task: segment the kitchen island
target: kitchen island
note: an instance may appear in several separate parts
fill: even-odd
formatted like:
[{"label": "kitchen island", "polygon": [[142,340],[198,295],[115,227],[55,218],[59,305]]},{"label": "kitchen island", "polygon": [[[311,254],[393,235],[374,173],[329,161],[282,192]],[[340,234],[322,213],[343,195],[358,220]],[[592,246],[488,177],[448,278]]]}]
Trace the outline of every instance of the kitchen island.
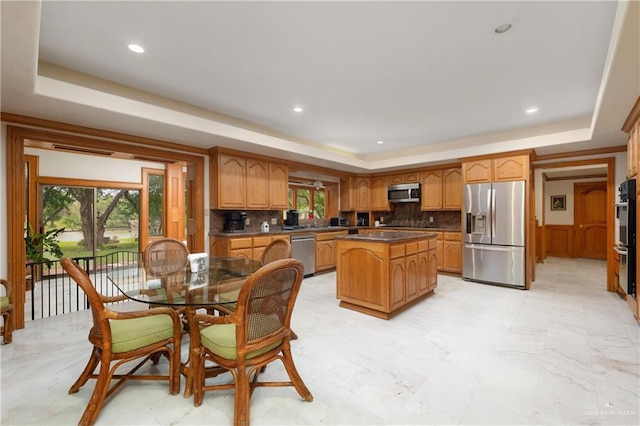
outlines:
[{"label": "kitchen island", "polygon": [[388,319],[414,305],[432,293],[437,285],[437,266],[436,243],[437,233],[383,231],[341,236],[336,237],[337,247],[337,297],[340,301],[340,306],[384,319]]}]

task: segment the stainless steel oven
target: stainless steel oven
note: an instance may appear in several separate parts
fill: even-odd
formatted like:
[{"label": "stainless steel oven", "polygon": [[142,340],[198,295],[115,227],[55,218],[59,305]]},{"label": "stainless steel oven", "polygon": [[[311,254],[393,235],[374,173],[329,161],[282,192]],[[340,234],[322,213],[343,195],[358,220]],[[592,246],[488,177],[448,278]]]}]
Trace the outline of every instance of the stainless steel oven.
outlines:
[{"label": "stainless steel oven", "polygon": [[616,246],[622,246],[626,247],[628,244],[628,202],[620,203],[615,205],[616,220],[618,218],[618,227],[616,235]]},{"label": "stainless steel oven", "polygon": [[630,296],[636,298],[636,244],[637,240],[636,219],[636,179],[630,179],[622,183],[619,188],[619,192],[621,203],[616,205],[616,217],[619,221],[618,232],[618,240],[615,248],[620,257],[620,269],[619,273],[620,285]]}]

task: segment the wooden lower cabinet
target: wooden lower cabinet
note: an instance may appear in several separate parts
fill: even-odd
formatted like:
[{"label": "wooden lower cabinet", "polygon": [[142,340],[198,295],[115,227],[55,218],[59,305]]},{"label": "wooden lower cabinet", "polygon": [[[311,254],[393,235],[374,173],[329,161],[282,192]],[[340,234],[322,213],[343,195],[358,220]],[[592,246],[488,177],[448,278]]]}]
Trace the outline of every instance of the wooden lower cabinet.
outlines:
[{"label": "wooden lower cabinet", "polygon": [[347,235],[348,231],[339,231],[335,232],[316,233],[316,246],[315,271],[318,272],[335,268],[336,266],[336,243],[335,238],[339,235]]},{"label": "wooden lower cabinet", "polygon": [[411,306],[433,291],[437,284],[437,269],[436,240],[433,235],[426,238],[403,243],[365,242],[358,240],[340,239],[336,241],[338,254],[337,273],[337,298],[341,300],[340,306],[351,309],[381,318],[388,319]]},{"label": "wooden lower cabinet", "polygon": [[328,269],[335,268],[335,247],[336,243],[334,239],[329,241],[317,241],[316,244],[315,271],[317,272]]},{"label": "wooden lower cabinet", "polygon": [[460,273],[462,269],[462,249],[461,242],[444,241],[444,245],[443,249],[444,253],[444,263],[443,270],[447,271],[452,272]]},{"label": "wooden lower cabinet", "polygon": [[260,260],[261,256],[265,249],[273,240],[280,239],[284,239],[289,240],[290,236],[286,234],[274,236],[268,235],[237,237],[216,236],[211,247],[211,254],[217,256],[242,257],[249,259]]},{"label": "wooden lower cabinet", "polygon": [[438,237],[437,247],[438,271],[458,274],[462,272],[462,249],[461,234],[458,232],[441,232]]}]

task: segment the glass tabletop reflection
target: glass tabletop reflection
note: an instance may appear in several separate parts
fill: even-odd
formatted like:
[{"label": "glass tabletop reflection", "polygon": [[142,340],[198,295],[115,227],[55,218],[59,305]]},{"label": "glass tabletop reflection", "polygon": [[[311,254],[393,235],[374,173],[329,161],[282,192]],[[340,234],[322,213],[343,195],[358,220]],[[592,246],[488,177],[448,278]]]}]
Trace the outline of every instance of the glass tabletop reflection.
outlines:
[{"label": "glass tabletop reflection", "polygon": [[232,257],[208,257],[204,265],[201,264],[198,271],[193,272],[190,263],[173,270],[164,270],[159,273],[139,265],[116,268],[107,274],[108,279],[129,299],[144,303],[172,306],[201,306],[233,303],[237,302],[237,295],[249,276],[262,266],[259,261],[244,258]]}]

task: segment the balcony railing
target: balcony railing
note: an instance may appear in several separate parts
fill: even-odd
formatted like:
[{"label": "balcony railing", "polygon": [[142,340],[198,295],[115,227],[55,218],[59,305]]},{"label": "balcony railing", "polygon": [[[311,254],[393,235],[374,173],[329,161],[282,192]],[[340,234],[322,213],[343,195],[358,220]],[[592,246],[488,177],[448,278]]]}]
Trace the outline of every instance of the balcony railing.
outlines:
[{"label": "balcony railing", "polygon": [[[27,286],[27,293],[25,309],[25,319],[34,320],[89,309],[89,305],[86,296],[73,279],[66,274],[59,261],[54,261],[49,267],[44,263],[29,263],[26,268]],[[115,296],[119,294],[117,288],[107,279],[107,273],[118,267],[134,264],[138,264],[142,254],[135,252],[119,251],[102,256],[73,258],[87,272],[98,292],[106,296]]]}]

